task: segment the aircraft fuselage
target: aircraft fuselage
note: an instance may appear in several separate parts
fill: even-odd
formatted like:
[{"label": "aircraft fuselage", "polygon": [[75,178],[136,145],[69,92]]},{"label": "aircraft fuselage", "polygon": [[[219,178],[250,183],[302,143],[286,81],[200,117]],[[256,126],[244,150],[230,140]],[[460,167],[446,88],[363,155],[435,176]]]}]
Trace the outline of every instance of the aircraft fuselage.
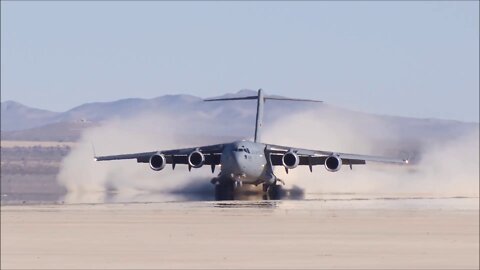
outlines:
[{"label": "aircraft fuselage", "polygon": [[248,184],[273,183],[275,179],[272,168],[265,154],[265,146],[264,144],[247,141],[237,141],[230,144],[226,145],[222,153],[221,160],[221,171],[218,178],[222,181],[226,181],[230,180]]}]

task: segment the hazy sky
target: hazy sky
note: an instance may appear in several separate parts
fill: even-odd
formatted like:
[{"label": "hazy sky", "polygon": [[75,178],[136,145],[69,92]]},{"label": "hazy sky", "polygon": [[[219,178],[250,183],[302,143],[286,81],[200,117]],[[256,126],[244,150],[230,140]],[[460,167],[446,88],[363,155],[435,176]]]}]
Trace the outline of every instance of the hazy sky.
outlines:
[{"label": "hazy sky", "polygon": [[186,93],[202,97],[213,96],[246,88],[252,89],[263,88],[267,93],[302,98],[320,99],[332,104],[356,110],[385,114],[426,118],[432,117],[479,122],[479,1],[419,2],[415,1],[399,2],[386,1],[354,2],[137,2],[92,1],[10,2],[1,1],[1,100],[15,100],[27,105],[57,111],[63,111],[86,102],[115,100],[130,97],[150,98],[166,94]]}]

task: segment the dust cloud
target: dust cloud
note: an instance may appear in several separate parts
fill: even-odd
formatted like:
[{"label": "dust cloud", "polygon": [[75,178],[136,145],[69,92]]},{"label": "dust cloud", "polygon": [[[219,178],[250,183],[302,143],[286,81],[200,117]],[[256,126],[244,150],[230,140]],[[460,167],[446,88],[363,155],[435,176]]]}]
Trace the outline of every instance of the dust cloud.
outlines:
[{"label": "dust cloud", "polygon": [[77,144],[63,161],[57,179],[60,184],[66,187],[67,193],[65,201],[70,203],[79,202],[103,202],[108,201],[110,196],[115,196],[115,201],[135,201],[137,197],[146,200],[152,198],[163,200],[178,199],[178,192],[188,195],[199,193],[211,192],[211,185],[209,180],[218,173],[219,168],[212,174],[208,165],[188,173],[188,167],[184,165],[177,165],[174,171],[168,164],[162,171],[157,172],[150,169],[148,163],[136,163],[136,159],[105,162],[98,162],[94,160],[93,144],[95,148],[96,155],[107,155],[144,152],[197,146],[224,142],[225,138],[207,135],[214,134],[221,128],[212,120],[212,116],[200,113],[195,115],[178,113],[157,112],[140,115],[127,119],[113,119],[99,126],[85,131]]},{"label": "dust cloud", "polygon": [[304,148],[371,155],[381,155],[412,159],[411,165],[397,165],[370,163],[365,166],[354,166],[352,171],[346,165],[338,172],[327,172],[323,166],[313,167],[313,175],[308,168],[299,167],[286,173],[283,168],[276,168],[276,175],[290,185],[297,185],[309,192],[340,194],[351,193],[378,196],[396,196],[457,197],[479,197],[479,131],[477,127],[450,137],[426,134],[425,130],[411,130],[406,133],[405,126],[373,115],[354,116],[350,113],[342,113],[329,109],[327,106],[320,110],[306,111],[278,120],[265,130],[264,138],[271,143],[294,146]]},{"label": "dust cloud", "polygon": [[[326,105],[319,109],[298,112],[288,116],[275,117],[276,121],[265,124],[262,138],[264,142],[306,148],[363,154],[408,157],[415,161],[413,165],[403,166],[370,163],[366,166],[356,166],[351,170],[345,166],[339,172],[330,173],[322,166],[313,167],[313,174],[306,168],[295,168],[286,175],[283,167],[275,169],[277,176],[285,181],[288,187],[297,186],[303,188],[306,193],[342,194],[350,193],[361,194],[381,194],[385,196],[479,196],[479,127],[469,133],[447,139],[428,136],[414,130],[407,136],[402,126],[375,115],[343,113]],[[136,160],[97,162],[93,159],[92,142],[96,146],[96,155],[104,155],[143,152],[221,143],[243,138],[247,139],[251,130],[246,130],[245,134],[226,134],[232,137],[216,137],[211,134],[225,134],[226,127],[217,121],[218,116],[206,113],[190,114],[160,112],[140,115],[127,119],[113,119],[85,132],[78,143],[62,162],[57,181],[68,189],[65,202],[104,202],[109,200],[109,194],[115,194],[117,201],[135,201],[141,197],[147,200],[151,196],[152,201],[174,199],[180,190],[187,196],[200,193],[213,194],[213,187],[208,180],[218,174],[218,168],[213,175],[208,165],[189,173],[186,166],[178,165],[173,172],[170,165],[160,172],[152,171],[147,163],[136,164]]]}]

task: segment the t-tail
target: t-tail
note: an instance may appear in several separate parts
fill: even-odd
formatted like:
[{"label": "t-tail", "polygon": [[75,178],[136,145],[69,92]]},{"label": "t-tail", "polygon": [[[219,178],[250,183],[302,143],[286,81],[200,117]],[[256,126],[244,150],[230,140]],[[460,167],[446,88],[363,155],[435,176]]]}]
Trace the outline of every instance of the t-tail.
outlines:
[{"label": "t-tail", "polygon": [[260,142],[261,132],[261,128],[263,124],[263,120],[264,104],[267,100],[275,100],[294,101],[317,102],[323,102],[318,100],[303,99],[285,98],[281,97],[277,97],[265,96],[262,89],[259,88],[257,96],[251,96],[231,98],[226,98],[206,99],[203,101],[224,101],[247,100],[257,100],[256,124],[254,138],[254,142]]}]

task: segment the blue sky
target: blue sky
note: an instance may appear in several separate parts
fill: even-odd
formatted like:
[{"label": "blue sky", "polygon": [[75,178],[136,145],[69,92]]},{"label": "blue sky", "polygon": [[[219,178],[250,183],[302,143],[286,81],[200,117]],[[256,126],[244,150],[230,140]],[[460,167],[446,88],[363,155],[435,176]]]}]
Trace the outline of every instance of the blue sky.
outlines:
[{"label": "blue sky", "polygon": [[365,112],[426,118],[440,118],[479,122],[479,2],[416,2],[376,2],[165,2],[91,1],[9,2],[1,1],[1,100],[15,100],[27,105],[57,111],[63,111],[86,102],[107,101],[130,97],[150,98],[166,94],[184,93],[204,97],[213,96],[246,88],[251,89],[263,88],[267,93],[293,97],[321,99],[334,105]]}]

